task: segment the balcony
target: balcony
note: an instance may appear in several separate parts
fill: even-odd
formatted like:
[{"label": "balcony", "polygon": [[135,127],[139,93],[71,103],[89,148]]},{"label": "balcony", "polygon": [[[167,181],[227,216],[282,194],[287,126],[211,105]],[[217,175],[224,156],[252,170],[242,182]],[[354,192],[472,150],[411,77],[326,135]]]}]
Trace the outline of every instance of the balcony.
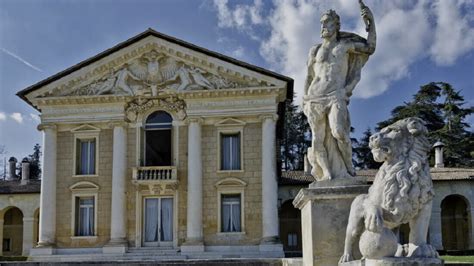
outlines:
[{"label": "balcony", "polygon": [[177,177],[177,170],[175,166],[148,166],[146,167],[134,167],[132,175],[132,182],[137,185],[144,185],[149,186],[150,191],[154,194],[157,192],[160,193],[166,189],[175,189],[178,182]]}]

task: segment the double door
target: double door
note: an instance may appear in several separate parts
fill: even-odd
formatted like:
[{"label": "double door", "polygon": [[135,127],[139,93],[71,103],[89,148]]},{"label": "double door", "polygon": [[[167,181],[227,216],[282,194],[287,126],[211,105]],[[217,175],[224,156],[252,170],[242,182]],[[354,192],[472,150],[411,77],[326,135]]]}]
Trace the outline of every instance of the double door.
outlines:
[{"label": "double door", "polygon": [[148,197],[144,199],[144,207],[143,238],[142,236],[144,246],[173,246],[173,226],[173,198],[169,197],[158,197],[148,198]]}]

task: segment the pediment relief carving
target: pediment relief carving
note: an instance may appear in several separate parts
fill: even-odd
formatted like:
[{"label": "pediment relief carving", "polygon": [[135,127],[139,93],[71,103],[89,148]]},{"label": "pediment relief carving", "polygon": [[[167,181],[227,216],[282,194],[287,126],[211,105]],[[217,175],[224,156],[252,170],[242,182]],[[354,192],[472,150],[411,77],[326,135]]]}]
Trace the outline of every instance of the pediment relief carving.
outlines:
[{"label": "pediment relief carving", "polygon": [[110,68],[106,74],[92,81],[86,81],[81,84],[67,86],[45,93],[39,97],[79,96],[108,95],[147,96],[157,96],[164,93],[200,90],[216,90],[251,87],[266,86],[273,86],[273,84],[255,79],[248,79],[226,76],[221,74],[217,75],[203,68],[153,49],[145,53],[141,56],[119,66]]},{"label": "pediment relief carving", "polygon": [[152,108],[158,107],[163,110],[176,115],[177,118],[183,120],[186,116],[186,105],[185,101],[175,96],[169,96],[165,98],[148,98],[138,97],[133,100],[129,102],[125,108],[126,118],[131,122],[135,122],[140,114],[142,114],[146,112]]}]

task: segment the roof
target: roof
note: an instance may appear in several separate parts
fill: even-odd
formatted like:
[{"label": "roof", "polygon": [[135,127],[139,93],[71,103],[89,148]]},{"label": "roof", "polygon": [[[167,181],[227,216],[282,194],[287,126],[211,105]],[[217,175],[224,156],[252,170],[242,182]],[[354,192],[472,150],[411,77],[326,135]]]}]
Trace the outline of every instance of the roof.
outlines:
[{"label": "roof", "polygon": [[22,185],[20,180],[0,180],[0,194],[17,194],[36,193],[40,193],[41,189],[41,180],[29,180],[27,184],[23,185]]},{"label": "roof", "polygon": [[219,59],[248,69],[256,72],[282,80],[288,82],[286,98],[292,100],[293,98],[293,86],[294,82],[292,78],[280,74],[239,60],[198,46],[176,38],[160,33],[150,28],[147,29],[147,30],[96,55],[64,70],[39,82],[24,89],[18,92],[17,95],[32,106],[36,108],[26,97],[27,94],[51,83],[97,61],[149,36],[153,36],[176,44]]},{"label": "roof", "polygon": [[[466,168],[431,168],[430,170],[433,181],[445,181],[466,180],[470,180],[474,181],[474,169]],[[309,174],[302,171],[282,171],[282,173],[279,181],[279,185],[306,185],[314,181],[314,178]],[[366,169],[357,171],[357,176],[366,177],[369,182],[372,182],[378,170],[374,169]]]}]

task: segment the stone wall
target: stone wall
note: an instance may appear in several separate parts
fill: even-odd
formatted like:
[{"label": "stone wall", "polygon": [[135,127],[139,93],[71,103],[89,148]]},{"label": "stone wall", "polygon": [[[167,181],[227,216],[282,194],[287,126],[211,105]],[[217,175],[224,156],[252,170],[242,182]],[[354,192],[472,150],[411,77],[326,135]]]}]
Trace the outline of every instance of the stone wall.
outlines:
[{"label": "stone wall", "polygon": [[[74,153],[74,134],[70,132],[58,132],[57,137],[57,189],[56,212],[56,243],[58,247],[101,247],[109,240],[110,232],[111,199],[112,151],[112,129],[102,129],[99,135],[99,158],[98,176],[73,176],[73,167],[75,158]],[[73,231],[71,219],[73,214],[72,211],[72,195],[69,187],[80,181],[89,181],[99,186],[98,197],[96,205],[97,211],[97,238],[71,238]]]},{"label": "stone wall", "polygon": [[[261,193],[262,189],[261,184],[262,179],[261,174],[261,123],[255,123],[251,124],[245,124],[243,132],[243,172],[218,172],[218,165],[217,128],[213,126],[203,126],[202,130],[203,180],[203,223],[204,241],[206,245],[224,245],[247,244],[258,244],[262,235],[262,210]],[[245,212],[244,214],[245,234],[224,234],[218,232],[218,209],[219,207],[216,183],[221,180],[230,177],[237,178],[247,183],[245,190],[245,198],[243,202]]]}]

